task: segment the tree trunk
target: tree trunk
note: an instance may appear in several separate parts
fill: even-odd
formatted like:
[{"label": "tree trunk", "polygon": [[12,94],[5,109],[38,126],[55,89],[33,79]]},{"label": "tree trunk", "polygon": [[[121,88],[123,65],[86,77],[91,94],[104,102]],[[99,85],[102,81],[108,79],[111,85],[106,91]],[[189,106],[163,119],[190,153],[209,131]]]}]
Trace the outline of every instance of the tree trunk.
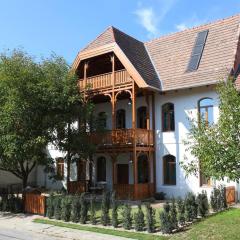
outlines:
[{"label": "tree trunk", "polygon": [[28,180],[28,175],[27,174],[23,176],[22,179],[22,189],[25,190],[26,186],[27,188]]}]

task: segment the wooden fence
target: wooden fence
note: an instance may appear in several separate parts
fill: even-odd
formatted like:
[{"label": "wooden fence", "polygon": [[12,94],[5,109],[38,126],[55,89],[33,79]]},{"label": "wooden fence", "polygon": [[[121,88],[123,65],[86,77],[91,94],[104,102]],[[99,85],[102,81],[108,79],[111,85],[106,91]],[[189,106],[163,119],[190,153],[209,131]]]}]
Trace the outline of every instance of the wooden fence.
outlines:
[{"label": "wooden fence", "polygon": [[37,214],[41,215],[45,215],[45,214],[46,197],[39,194],[33,193],[26,193],[24,199],[24,208],[26,213]]},{"label": "wooden fence", "polygon": [[230,187],[226,187],[226,198],[227,204],[232,204],[236,202],[235,189],[235,187],[233,186],[228,186]]}]

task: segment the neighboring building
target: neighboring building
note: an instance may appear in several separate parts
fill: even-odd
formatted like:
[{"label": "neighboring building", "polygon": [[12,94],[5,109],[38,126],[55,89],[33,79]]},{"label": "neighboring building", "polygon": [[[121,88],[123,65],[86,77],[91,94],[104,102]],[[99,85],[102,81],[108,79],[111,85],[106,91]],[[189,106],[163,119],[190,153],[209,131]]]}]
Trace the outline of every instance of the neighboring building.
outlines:
[{"label": "neighboring building", "polygon": [[[203,189],[210,191],[214,185],[219,183],[210,179],[206,179],[199,173],[198,177],[193,176],[186,178],[183,170],[178,163],[185,160],[186,148],[183,142],[187,137],[190,125],[189,119],[196,118],[198,110],[209,122],[216,122],[218,118],[218,97],[214,89],[220,79],[226,79],[229,74],[235,74],[239,68],[240,58],[239,40],[240,26],[240,15],[232,17],[158,38],[144,43],[133,38],[113,27],[110,27],[82,50],[78,53],[73,65],[79,77],[79,84],[82,92],[87,85],[91,89],[85,93],[87,97],[91,97],[96,105],[96,114],[109,131],[93,138],[98,147],[97,152],[94,157],[94,167],[93,182],[97,185],[106,185],[106,188],[115,190],[120,198],[141,199],[153,196],[154,192],[164,192],[169,196],[184,196],[188,191],[199,192]],[[57,173],[63,179],[53,184],[38,166],[37,180],[39,185],[51,188],[60,188],[68,186],[69,191],[73,192],[87,190],[87,182],[89,178],[89,168],[87,162],[81,162],[70,168],[70,179],[67,183],[67,167],[61,159],[64,155],[57,150],[51,147],[48,152],[57,162]],[[234,185],[239,191],[239,186],[235,183],[225,180],[223,184]],[[191,155],[186,157],[191,160]]]}]

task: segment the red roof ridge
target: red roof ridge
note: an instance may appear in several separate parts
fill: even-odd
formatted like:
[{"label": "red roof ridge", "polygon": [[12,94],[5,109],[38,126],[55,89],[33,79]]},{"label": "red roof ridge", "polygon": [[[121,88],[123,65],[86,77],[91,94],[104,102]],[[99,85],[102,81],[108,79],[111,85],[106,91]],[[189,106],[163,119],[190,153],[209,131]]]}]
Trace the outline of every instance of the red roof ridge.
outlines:
[{"label": "red roof ridge", "polygon": [[199,25],[185,29],[180,31],[174,32],[164,35],[161,36],[150,40],[149,41],[145,41],[144,44],[150,43],[157,40],[173,36],[174,35],[185,32],[191,31],[207,26],[215,24],[224,22],[225,21],[233,19],[231,18],[235,18],[239,17],[240,19],[240,13],[233,15],[229,17],[227,17],[220,19],[214,20],[210,22],[208,22],[204,24]]}]

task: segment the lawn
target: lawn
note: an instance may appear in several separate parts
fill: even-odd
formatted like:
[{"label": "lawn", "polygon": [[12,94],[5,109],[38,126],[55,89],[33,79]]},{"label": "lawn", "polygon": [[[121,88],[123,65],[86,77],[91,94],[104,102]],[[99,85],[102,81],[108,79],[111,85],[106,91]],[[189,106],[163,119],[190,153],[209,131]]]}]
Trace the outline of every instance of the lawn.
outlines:
[{"label": "lawn", "polygon": [[94,227],[86,226],[78,224],[65,223],[57,221],[52,220],[40,219],[35,219],[34,222],[53,225],[61,227],[66,227],[74,229],[82,230],[117,236],[126,237],[134,239],[145,240],[163,240],[168,239],[175,240],[179,239],[190,240],[224,240],[236,240],[240,239],[240,229],[239,231],[240,223],[240,209],[233,208],[207,218],[201,221],[189,226],[185,231],[174,234],[169,236],[169,237],[153,235],[153,234],[138,233],[111,229],[107,229],[99,227]]}]

